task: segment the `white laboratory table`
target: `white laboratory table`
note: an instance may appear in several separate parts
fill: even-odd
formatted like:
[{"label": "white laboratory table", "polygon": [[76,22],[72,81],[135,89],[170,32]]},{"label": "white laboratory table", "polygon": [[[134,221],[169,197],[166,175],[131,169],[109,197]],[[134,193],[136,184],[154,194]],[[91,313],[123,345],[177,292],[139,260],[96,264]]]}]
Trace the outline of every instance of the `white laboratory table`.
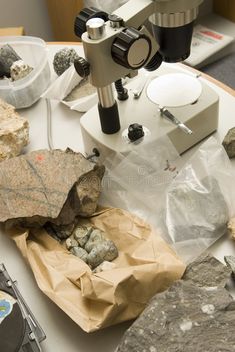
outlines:
[{"label": "white laboratory table", "polygon": [[[61,310],[39,290],[30,269],[13,242],[5,235],[3,231],[0,231],[0,262],[4,263],[8,271],[12,278],[17,280],[21,292],[29,306],[45,331],[47,337],[45,341],[41,344],[43,352],[92,352],[96,351],[109,352],[114,352],[124,332],[130,324],[130,322],[123,323],[94,333],[88,334],[84,332]],[[52,104],[52,124],[54,147],[62,149],[69,147],[76,151],[83,151],[83,146],[79,123],[80,114],[78,112],[69,110],[66,106],[54,101]],[[46,104],[45,100],[41,99],[33,107],[19,111],[21,114],[29,119],[30,127],[30,144],[27,151],[45,148],[48,148],[47,139],[47,121]],[[220,118],[218,131],[213,135],[221,142],[228,129],[235,126],[235,92],[227,87],[208,77],[204,76],[209,85],[220,95]],[[235,243],[228,236],[224,236],[212,246],[210,250],[219,260],[223,261],[223,256],[231,254],[235,255]],[[51,63],[55,52],[66,45],[63,43],[50,43],[48,46],[48,56]],[[81,45],[76,46],[78,52],[82,52]],[[75,46],[75,43],[65,43],[70,47]],[[194,151],[192,150],[186,154],[189,155]]]}]

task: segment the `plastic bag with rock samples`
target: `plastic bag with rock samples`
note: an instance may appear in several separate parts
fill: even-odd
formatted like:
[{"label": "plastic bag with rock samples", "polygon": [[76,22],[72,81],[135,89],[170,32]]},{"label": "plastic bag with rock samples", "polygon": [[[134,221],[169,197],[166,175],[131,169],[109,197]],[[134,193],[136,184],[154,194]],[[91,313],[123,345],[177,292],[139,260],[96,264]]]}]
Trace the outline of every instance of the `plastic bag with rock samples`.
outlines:
[{"label": "plastic bag with rock samples", "polygon": [[80,112],[86,112],[98,102],[98,96],[97,98],[96,88],[91,85],[88,81],[88,79],[82,79],[75,70],[74,65],[72,65],[61,75],[53,82],[42,96],[44,98],[52,99],[60,101],[67,106],[72,110],[76,110]]},{"label": "plastic bag with rock samples", "polygon": [[202,144],[192,157],[183,164],[186,156],[180,157],[168,138],[164,137],[157,142],[137,146],[125,157],[120,155],[106,161],[106,174],[103,180],[104,189],[102,203],[126,209],[138,215],[161,230],[161,235],[176,251],[184,261],[189,262],[205,250],[226,232],[226,224],[235,211],[234,174],[231,164],[222,146],[212,137]]}]

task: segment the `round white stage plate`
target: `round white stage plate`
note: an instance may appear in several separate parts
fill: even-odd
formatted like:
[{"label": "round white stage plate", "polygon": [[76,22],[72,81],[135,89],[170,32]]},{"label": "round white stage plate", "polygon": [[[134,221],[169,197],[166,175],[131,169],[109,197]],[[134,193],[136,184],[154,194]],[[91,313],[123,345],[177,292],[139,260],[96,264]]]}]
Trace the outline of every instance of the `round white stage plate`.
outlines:
[{"label": "round white stage plate", "polygon": [[183,106],[194,103],[200,97],[202,90],[202,86],[200,81],[195,77],[182,73],[174,73],[172,74],[166,74],[153,79],[149,84],[146,91],[147,97],[154,103],[162,107],[176,107]]}]

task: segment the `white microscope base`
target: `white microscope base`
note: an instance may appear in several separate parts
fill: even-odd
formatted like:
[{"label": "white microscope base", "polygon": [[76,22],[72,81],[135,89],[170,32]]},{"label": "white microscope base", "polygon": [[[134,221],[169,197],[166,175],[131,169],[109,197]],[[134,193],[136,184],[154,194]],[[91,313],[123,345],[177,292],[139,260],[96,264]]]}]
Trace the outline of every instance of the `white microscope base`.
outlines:
[{"label": "white microscope base", "polygon": [[[124,154],[130,150],[130,143],[124,136],[129,124],[138,123],[144,126],[149,132],[142,139],[137,142],[138,144],[156,140],[165,135],[169,137],[178,152],[182,153],[215,131],[218,125],[218,115],[219,99],[217,94],[202,80],[202,94],[196,103],[182,107],[173,108],[169,108],[170,112],[189,127],[193,131],[193,135],[188,135],[170,122],[160,116],[157,106],[149,101],[144,91],[139,99],[133,99],[132,89],[136,87],[137,81],[133,80],[128,86],[129,92],[129,99],[125,101],[118,101],[121,129],[119,132],[111,135],[104,134],[101,130],[97,105],[84,114],[80,120],[85,150],[86,154],[92,154],[93,149],[97,148],[101,154],[100,159],[102,160],[109,155],[116,152]],[[172,72],[179,72],[178,70],[162,65],[162,67],[150,75],[157,76]],[[136,142],[135,142],[131,144],[132,149]]]}]

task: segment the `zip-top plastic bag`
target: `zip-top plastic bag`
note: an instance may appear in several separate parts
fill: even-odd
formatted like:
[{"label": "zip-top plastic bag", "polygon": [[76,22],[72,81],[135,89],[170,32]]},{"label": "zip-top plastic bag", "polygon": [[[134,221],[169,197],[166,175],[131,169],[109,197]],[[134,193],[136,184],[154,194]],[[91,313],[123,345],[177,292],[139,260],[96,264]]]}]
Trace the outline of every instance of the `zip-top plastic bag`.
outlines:
[{"label": "zip-top plastic bag", "polygon": [[121,207],[135,213],[150,223],[160,231],[161,235],[176,251],[185,262],[190,262],[205,250],[226,232],[226,226],[229,219],[235,213],[234,174],[231,163],[223,147],[212,137],[202,144],[190,159],[184,164],[185,156],[180,158],[167,136],[149,144],[136,146],[126,157],[119,155],[114,159],[106,160],[106,175],[103,180],[103,204],[109,204],[117,207]]}]

